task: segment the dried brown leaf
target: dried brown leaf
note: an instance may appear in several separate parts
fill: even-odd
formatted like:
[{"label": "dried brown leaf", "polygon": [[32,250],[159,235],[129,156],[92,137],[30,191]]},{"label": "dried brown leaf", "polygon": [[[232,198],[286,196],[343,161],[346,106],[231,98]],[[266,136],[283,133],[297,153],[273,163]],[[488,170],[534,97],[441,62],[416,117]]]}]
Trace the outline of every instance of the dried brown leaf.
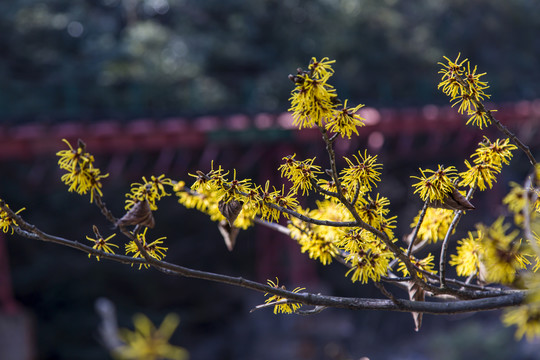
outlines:
[{"label": "dried brown leaf", "polygon": [[435,208],[442,208],[452,210],[472,210],[476,208],[466,199],[466,197],[461,194],[457,188],[454,188],[452,192],[448,194],[448,195],[444,200],[440,201],[434,201],[430,202],[429,206]]},{"label": "dried brown leaf", "polygon": [[140,225],[152,228],[155,226],[155,221],[151,210],[150,205],[146,199],[144,201],[140,201],[135,204],[122,218],[117,221],[116,225],[119,226]]},{"label": "dried brown leaf", "polygon": [[221,213],[226,219],[229,225],[233,227],[234,222],[242,210],[243,202],[233,199],[226,201],[220,200],[218,204],[218,208]]},{"label": "dried brown leaf", "polygon": [[224,220],[223,220],[218,223],[218,228],[220,232],[223,237],[228,250],[232,251],[236,242],[236,239],[239,233],[240,229],[236,227],[232,226],[230,226],[228,222]]},{"label": "dried brown leaf", "polygon": [[[417,284],[413,282],[409,282],[408,287],[409,299],[413,301],[425,301],[425,293],[424,289]],[[415,325],[415,331],[419,331],[422,323],[422,319],[423,313],[411,312]]]}]

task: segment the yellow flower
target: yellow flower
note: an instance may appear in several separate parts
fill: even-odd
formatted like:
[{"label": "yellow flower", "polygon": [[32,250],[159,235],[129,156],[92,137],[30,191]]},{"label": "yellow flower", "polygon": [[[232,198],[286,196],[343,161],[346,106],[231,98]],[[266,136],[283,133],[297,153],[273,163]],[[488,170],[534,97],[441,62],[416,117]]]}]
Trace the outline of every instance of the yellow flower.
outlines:
[{"label": "yellow flower", "polygon": [[365,119],[361,117],[357,114],[358,110],[365,105],[360,104],[355,107],[347,107],[347,100],[343,103],[342,108],[333,110],[333,116],[327,120],[326,129],[335,133],[339,133],[343,137],[351,138],[352,133],[359,135],[357,128],[365,125],[364,123]]},{"label": "yellow flower", "polygon": [[508,165],[510,160],[513,156],[512,151],[517,149],[517,146],[510,144],[510,140],[507,138],[503,140],[499,139],[492,143],[488,138],[484,136],[484,141],[481,142],[475,152],[471,157],[474,158],[474,163],[479,164],[484,163],[498,167],[502,167],[503,164]]},{"label": "yellow flower", "polygon": [[[92,238],[86,235],[86,239],[90,241],[94,242],[93,249],[94,249],[105,252],[106,253],[114,254],[114,252],[111,246],[118,248],[118,245],[110,243],[107,242],[117,234],[115,233],[106,238],[100,237],[102,236],[97,236],[96,238]],[[98,261],[100,260],[99,256],[95,256]],[[91,254],[88,254],[89,259],[91,256]]]},{"label": "yellow flower", "polygon": [[[330,264],[334,257],[338,256],[339,250],[336,244],[336,240],[339,229],[332,227],[310,224],[306,224],[296,218],[292,218],[291,222],[288,226],[291,238],[297,241],[301,248],[302,253],[308,253],[309,259],[318,260],[324,265]],[[306,215],[316,219],[320,219],[319,217],[313,216],[318,210],[311,210]]]},{"label": "yellow flower", "polygon": [[187,360],[189,356],[187,351],[183,348],[169,344],[169,340],[180,322],[177,315],[168,313],[158,329],[145,315],[137,314],[133,319],[135,328],[133,331],[126,329],[121,329],[120,334],[120,338],[125,344],[119,348],[114,350],[112,355],[120,359],[133,360]]},{"label": "yellow flower", "polygon": [[540,337],[540,303],[534,303],[526,304],[518,307],[505,310],[502,317],[503,323],[507,326],[517,325],[517,329],[515,335],[517,341],[525,336],[529,342],[535,337]]},{"label": "yellow flower", "polygon": [[[171,194],[168,194],[165,190],[165,186],[173,186],[173,182],[170,178],[166,178],[164,174],[159,175],[161,176],[156,177],[152,175],[149,182],[156,191],[158,199],[159,199],[165,196],[169,196]],[[143,179],[146,183],[146,180],[143,176]]]},{"label": "yellow flower", "polygon": [[375,199],[372,199],[370,195],[361,203],[356,208],[363,221],[377,229],[381,229],[381,224],[385,222],[385,217],[389,212],[388,206],[391,205],[387,197],[381,197],[377,192]]},{"label": "yellow flower", "polygon": [[477,233],[468,232],[468,237],[458,241],[457,255],[452,254],[449,264],[456,267],[456,271],[459,276],[469,276],[474,274],[478,274],[480,267],[480,257],[483,250],[481,240],[483,236],[479,230]]},{"label": "yellow flower", "polygon": [[60,158],[58,162],[60,169],[68,171],[60,178],[64,183],[69,186],[68,192],[76,192],[82,195],[90,192],[90,201],[92,204],[95,194],[102,196],[102,187],[101,180],[109,175],[108,174],[102,175],[99,169],[93,166],[94,159],[92,155],[86,152],[86,146],[83,142],[79,140],[77,150],[73,149],[67,140],[62,139],[68,146],[70,150],[62,150],[56,153]]},{"label": "yellow flower", "polygon": [[[531,245],[530,243],[534,241],[536,243],[536,247],[540,247],[540,235],[533,231],[531,235],[532,235],[533,239],[528,239],[528,243]],[[532,271],[536,273],[540,267],[540,257],[537,255],[534,256],[535,260],[535,264],[532,270]],[[537,291],[536,292],[537,297],[536,301],[540,301],[540,292],[537,290],[540,290],[540,284],[536,284]]]},{"label": "yellow flower", "polygon": [[306,195],[312,188],[312,183],[318,181],[316,175],[322,173],[319,166],[313,164],[316,158],[299,161],[293,158],[297,155],[296,154],[284,157],[285,163],[279,166],[278,170],[281,170],[281,176],[286,178],[293,183],[291,190],[295,192],[300,188],[302,191],[302,195]]},{"label": "yellow flower", "polygon": [[[285,298],[281,297],[277,295],[273,295],[264,301],[267,304],[275,304],[274,309],[274,314],[282,313],[286,314],[290,314],[295,312],[303,305],[300,303],[290,302]],[[275,283],[271,280],[267,280],[267,284],[275,288],[279,288],[279,281],[277,277]],[[306,288],[297,287],[291,292],[298,293]],[[285,285],[280,288],[285,290]],[[265,293],[265,297],[269,295],[268,293]]]},{"label": "yellow flower", "polygon": [[458,111],[461,114],[467,113],[468,114],[475,111],[476,110],[476,106],[473,100],[475,98],[471,95],[467,94],[464,94],[456,98],[459,99],[453,103],[452,106],[453,107],[458,104],[460,104]]},{"label": "yellow flower", "polygon": [[468,86],[469,93],[478,101],[483,100],[485,96],[489,99],[490,95],[484,93],[485,89],[489,88],[488,83],[479,79],[483,76],[487,74],[485,73],[477,74],[477,66],[474,67],[473,71],[470,70],[470,62],[467,62],[467,70],[464,76],[465,81]]},{"label": "yellow flower", "polygon": [[[482,130],[484,126],[487,126],[491,124],[491,120],[488,115],[486,111],[479,109],[471,109],[466,113],[471,117],[467,120],[466,124],[471,124],[478,127]],[[495,111],[496,110],[491,110],[491,112]]]},{"label": "yellow flower", "polygon": [[356,228],[344,228],[338,234],[339,238],[337,242],[338,247],[343,250],[347,253],[358,253],[363,250],[366,245],[372,243],[377,243],[378,241],[375,235],[368,231],[364,229]]},{"label": "yellow flower", "polygon": [[[146,233],[149,228],[145,228],[143,232],[137,234],[138,241],[142,244],[143,249],[153,258],[159,260],[163,259],[168,248],[159,245],[163,244],[163,239],[166,239],[166,237],[162,237],[157,239],[151,243],[148,244],[146,238]],[[131,240],[125,247],[126,255],[133,253],[132,257],[135,258],[144,258],[144,257],[135,241]],[[139,270],[143,267],[147,268],[150,266],[147,264],[139,264]]]},{"label": "yellow flower", "polygon": [[281,214],[288,219],[289,217],[288,213],[283,213],[278,209],[271,206],[272,205],[276,205],[283,208],[290,209],[295,209],[298,205],[298,201],[295,197],[295,192],[291,190],[285,196],[284,189],[284,184],[281,190],[274,189],[271,193],[269,190],[269,181],[266,181],[265,187],[260,196],[261,200],[259,203],[259,208],[261,219],[276,222],[278,222]]},{"label": "yellow flower", "polygon": [[[427,241],[431,243],[435,243],[440,240],[443,240],[448,230],[453,217],[453,210],[438,208],[433,208],[429,207],[426,211],[422,224],[419,229],[417,236],[417,241]],[[412,228],[416,227],[420,216],[420,212],[414,219],[410,226]]]},{"label": "yellow flower", "polygon": [[375,281],[379,281],[382,276],[387,274],[389,262],[394,258],[393,254],[387,250],[386,246],[377,239],[368,235],[362,238],[362,241],[356,241],[356,243],[358,250],[349,254],[345,259],[351,268],[346,274],[347,277],[350,273],[352,282],[360,281],[361,283],[365,283],[369,280]]},{"label": "yellow flower", "polygon": [[[511,189],[507,195],[503,198],[503,202],[508,208],[508,210],[514,214],[514,222],[516,225],[520,225],[523,223],[523,219],[525,207],[525,197],[526,192],[524,188],[519,184],[514,182],[510,182]],[[533,212],[535,204],[531,201],[532,199],[532,194],[529,193],[529,211],[528,216],[531,216],[531,220],[534,219],[536,214]]]},{"label": "yellow flower", "polygon": [[183,181],[175,181],[177,182],[173,182],[173,190],[174,192],[178,192],[185,191],[185,189],[186,183]]},{"label": "yellow flower", "polygon": [[373,156],[367,154],[367,150],[365,150],[364,154],[358,153],[359,157],[353,154],[356,163],[346,157],[344,157],[349,166],[341,170],[340,177],[343,187],[346,188],[348,193],[355,194],[355,186],[360,186],[360,191],[363,193],[371,190],[374,185],[381,180],[379,176],[381,174],[379,170],[382,168],[382,164],[376,163],[377,159],[377,155]]},{"label": "yellow flower", "polygon": [[441,81],[438,86],[439,89],[441,86],[444,93],[454,99],[461,91],[461,84],[455,78],[462,76],[465,71],[463,64],[467,62],[469,59],[462,60],[460,63],[459,59],[462,54],[458,54],[456,60],[452,61],[444,55],[444,59],[448,62],[446,64],[441,62],[437,63],[443,67],[439,72],[439,74],[442,74]]},{"label": "yellow flower", "polygon": [[462,179],[457,186],[468,186],[472,188],[477,186],[480,191],[486,190],[487,186],[492,189],[493,183],[496,182],[496,174],[500,173],[500,168],[496,167],[496,166],[483,163],[473,166],[465,159],[465,164],[467,167],[469,169],[459,174]]},{"label": "yellow flower", "polygon": [[252,188],[251,180],[247,179],[237,180],[236,177],[236,168],[233,171],[233,180],[224,182],[224,189],[226,189],[226,193],[223,195],[232,198],[239,201],[244,201],[244,194],[249,193]]},{"label": "yellow flower", "polygon": [[521,242],[516,240],[520,231],[516,230],[510,233],[506,233],[510,226],[503,223],[504,219],[500,217],[489,227],[479,225],[479,231],[483,234],[482,241],[483,250],[481,260],[485,267],[485,276],[486,281],[491,282],[510,283],[514,280],[517,270],[525,268],[531,263],[528,260],[519,250]]},{"label": "yellow flower", "polygon": [[324,265],[330,264],[332,261],[332,259],[338,255],[339,251],[334,242],[331,238],[324,237],[315,230],[315,231],[304,232],[303,236],[299,236],[298,242],[301,247],[301,252],[303,253],[307,252],[310,258],[314,260],[318,260]]},{"label": "yellow flower", "polygon": [[[308,224],[296,218],[292,217],[288,226],[290,232],[290,236],[300,244],[302,253],[307,252],[311,259],[318,260],[324,265],[330,264],[334,257],[338,256],[339,250],[337,242],[343,230],[337,227]],[[316,201],[317,208],[312,210],[303,210],[297,207],[296,211],[301,213],[312,219],[335,221],[348,221],[353,220],[349,212],[344,209],[341,205],[333,201],[326,200],[324,201]]]},{"label": "yellow flower", "polygon": [[[429,199],[429,201],[443,201],[454,188],[454,182],[456,179],[456,168],[452,166],[445,168],[439,164],[437,170],[424,169],[426,170],[420,169],[422,175],[421,177],[411,176],[421,181],[412,185],[416,188],[414,192],[415,193],[419,192],[422,200],[425,201]],[[425,173],[429,173],[433,174],[428,177]]]},{"label": "yellow flower", "polygon": [[[6,233],[11,230],[11,234],[13,234],[14,230],[13,231],[13,226],[18,226],[18,225],[4,210],[0,209],[0,229],[5,233]],[[26,208],[22,208],[19,210],[14,214],[18,214],[24,210]],[[6,203],[6,207],[10,207],[7,205]]]},{"label": "yellow flower", "polygon": [[79,139],[77,149],[73,149],[72,145],[65,139],[61,140],[68,145],[69,149],[67,150],[60,150],[55,154],[60,157],[58,164],[61,169],[69,171],[73,171],[79,166],[83,166],[89,163],[93,163],[94,159],[92,155],[86,152],[86,145]]},{"label": "yellow flower", "polygon": [[125,209],[128,210],[132,208],[136,203],[147,200],[150,205],[150,209],[153,211],[157,210],[157,206],[156,202],[165,196],[169,196],[170,194],[166,192],[164,186],[173,186],[172,179],[166,178],[163,174],[158,177],[152,176],[151,177],[149,182],[144,176],[142,177],[143,183],[132,183],[130,193],[126,194],[126,201]]},{"label": "yellow flower", "polygon": [[334,101],[337,96],[334,88],[326,82],[332,76],[333,71],[330,65],[334,62],[324,58],[319,62],[314,58],[309,66],[310,71],[301,73],[293,77],[296,87],[292,90],[290,99],[291,105],[290,110],[294,120],[292,124],[300,129],[307,127],[322,126],[323,119],[331,117],[335,105]]},{"label": "yellow flower", "polygon": [[[432,274],[436,274],[436,270],[434,270],[434,256],[430,253],[428,256],[420,260],[412,256],[409,257],[412,264],[420,270],[428,272]],[[404,277],[408,276],[410,274],[404,262],[400,261],[400,264],[397,270],[401,271]],[[421,278],[424,278],[424,274],[422,272],[418,272],[418,276]]]},{"label": "yellow flower", "polygon": [[308,68],[311,72],[313,77],[318,78],[322,78],[333,75],[334,71],[331,65],[335,63],[335,60],[331,60],[327,57],[322,58],[319,62],[314,56],[310,62]]},{"label": "yellow flower", "polygon": [[467,124],[471,123],[481,129],[491,123],[491,120],[481,104],[482,99],[491,97],[483,91],[489,87],[487,83],[479,79],[487,73],[478,74],[476,65],[472,71],[469,61],[467,59],[459,61],[460,53],[456,59],[452,61],[446,57],[447,63],[438,63],[443,66],[439,72],[442,76],[441,81],[438,86],[444,93],[450,97],[453,102],[452,106],[459,104],[458,112],[462,114],[466,112],[470,117],[467,122]]}]

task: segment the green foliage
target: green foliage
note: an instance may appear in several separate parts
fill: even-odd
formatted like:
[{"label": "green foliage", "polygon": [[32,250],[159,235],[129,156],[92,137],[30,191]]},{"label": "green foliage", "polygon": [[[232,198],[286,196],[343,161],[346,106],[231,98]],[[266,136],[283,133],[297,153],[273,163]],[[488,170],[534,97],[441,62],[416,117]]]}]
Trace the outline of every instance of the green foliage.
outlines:
[{"label": "green foliage", "polygon": [[[539,96],[535,54],[539,51],[535,38],[540,29],[537,3],[522,0],[465,2],[461,0],[441,1],[323,1],[266,1],[100,0],[91,2],[80,0],[13,0],[0,3],[0,44],[3,54],[0,64],[0,102],[4,117],[81,117],[115,116],[124,117],[217,111],[282,111],[286,106],[289,83],[284,75],[311,56],[327,55],[339,61],[342,71],[335,84],[344,94],[373,105],[410,105],[443,100],[433,93],[435,63],[444,55],[462,50],[486,71],[499,74],[497,82],[492,84],[493,92],[504,98],[533,98]],[[517,84],[515,78],[525,79]]]}]

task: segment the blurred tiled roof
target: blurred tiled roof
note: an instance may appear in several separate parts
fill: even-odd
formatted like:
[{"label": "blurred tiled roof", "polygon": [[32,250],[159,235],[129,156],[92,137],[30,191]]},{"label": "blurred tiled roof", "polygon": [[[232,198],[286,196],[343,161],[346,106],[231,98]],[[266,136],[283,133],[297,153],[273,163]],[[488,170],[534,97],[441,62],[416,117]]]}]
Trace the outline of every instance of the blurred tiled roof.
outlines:
[{"label": "blurred tiled roof", "polygon": [[[32,123],[18,126],[0,126],[0,160],[28,159],[55,152],[64,147],[60,139],[65,138],[73,142],[80,138],[97,154],[126,154],[135,151],[158,151],[162,149],[201,148],[208,144],[237,143],[286,142],[302,143],[321,140],[318,130],[299,131],[292,127],[292,118],[290,113],[275,114],[261,113],[253,116],[240,114],[222,117],[214,116],[207,116],[190,119],[178,117],[159,119],[134,119],[128,122],[111,119],[89,122],[78,122],[51,124]],[[374,134],[385,137],[412,137],[420,135],[428,135],[436,139],[440,136],[471,127],[465,125],[465,118],[457,113],[455,108],[427,105],[421,108],[389,109],[362,108],[359,114],[366,119],[366,126],[359,129],[360,138],[367,138]],[[538,133],[540,126],[540,99],[532,101],[525,101],[488,106],[498,111],[494,115],[508,127],[526,138]]]}]

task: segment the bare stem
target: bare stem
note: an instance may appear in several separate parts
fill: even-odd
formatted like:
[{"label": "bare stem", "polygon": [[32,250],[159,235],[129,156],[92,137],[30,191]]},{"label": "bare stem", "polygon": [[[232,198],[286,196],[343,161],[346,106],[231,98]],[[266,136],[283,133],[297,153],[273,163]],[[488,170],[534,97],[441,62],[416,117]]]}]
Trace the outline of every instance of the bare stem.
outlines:
[{"label": "bare stem", "polygon": [[[512,141],[525,153],[529,160],[532,165],[535,166],[537,162],[531,152],[529,147],[525,144],[512,132],[497,119],[495,118],[490,110],[487,110],[482,102],[472,97],[472,101],[473,100],[478,110],[485,113],[488,117],[490,121],[494,124],[497,129],[503,133]],[[465,89],[470,96],[467,83],[461,76],[455,76],[456,81],[460,83],[462,89]]]},{"label": "bare stem", "polygon": [[[463,212],[462,210],[458,210],[454,213],[454,217],[446,233],[442,244],[440,258],[439,267],[440,275],[439,279],[441,288],[446,288],[446,265],[447,251],[449,239],[452,233],[458,224]],[[468,192],[466,197],[468,201],[471,199],[475,191],[475,187],[471,187]]]},{"label": "bare stem", "polygon": [[428,200],[426,200],[420,213],[418,222],[417,223],[411,235],[411,237],[407,252],[407,256],[410,256],[414,245],[415,244],[417,235],[418,235],[419,229],[421,226],[428,208]]}]

